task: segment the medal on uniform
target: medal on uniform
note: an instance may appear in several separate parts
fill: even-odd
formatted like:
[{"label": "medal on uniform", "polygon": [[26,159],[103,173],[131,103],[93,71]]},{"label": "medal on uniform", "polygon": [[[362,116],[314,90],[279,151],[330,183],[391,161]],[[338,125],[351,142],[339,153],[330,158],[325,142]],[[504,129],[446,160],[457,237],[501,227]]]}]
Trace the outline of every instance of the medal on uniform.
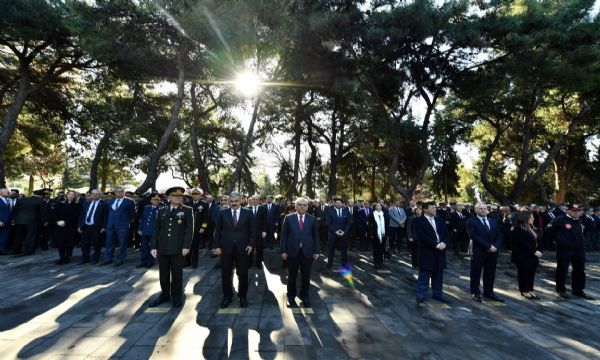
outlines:
[{"label": "medal on uniform", "polygon": [[184,212],[179,212],[178,214],[177,212],[178,220],[178,224],[182,224],[182,219],[184,215]]},{"label": "medal on uniform", "polygon": [[565,228],[567,229],[571,229],[572,228],[571,224],[565,224]]}]

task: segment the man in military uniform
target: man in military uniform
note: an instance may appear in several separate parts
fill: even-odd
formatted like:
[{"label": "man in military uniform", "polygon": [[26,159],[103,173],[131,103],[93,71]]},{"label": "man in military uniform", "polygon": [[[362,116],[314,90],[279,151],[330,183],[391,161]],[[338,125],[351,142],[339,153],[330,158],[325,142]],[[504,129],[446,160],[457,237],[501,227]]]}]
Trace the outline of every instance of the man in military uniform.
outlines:
[{"label": "man in military uniform", "polygon": [[169,205],[162,208],[158,211],[158,216],[151,240],[151,254],[158,260],[161,292],[160,296],[148,305],[153,308],[170,299],[174,307],[181,307],[183,291],[183,264],[184,258],[189,252],[193,236],[194,224],[193,210],[189,207],[181,204],[185,189],[181,187],[171,187],[166,193],[168,197]]},{"label": "man in military uniform", "polygon": [[52,189],[44,189],[43,197],[41,221],[38,230],[38,234],[40,245],[41,250],[48,250],[48,244],[51,236],[53,232],[55,226],[53,222],[48,220],[55,210],[56,204],[55,200],[51,198],[52,193]]},{"label": "man in military uniform", "polygon": [[13,219],[15,226],[15,244],[13,254],[20,254],[22,250],[26,256],[34,253],[36,243],[38,227],[41,220],[42,208],[44,189],[33,191],[33,196],[24,198],[18,200],[14,209],[14,215]]},{"label": "man in military uniform", "polygon": [[557,216],[547,227],[546,234],[556,245],[556,256],[557,260],[556,277],[556,290],[560,298],[569,299],[569,297],[566,293],[566,280],[568,273],[569,265],[572,265],[572,280],[571,284],[572,292],[574,296],[586,299],[592,299],[584,291],[586,278],[585,275],[585,257],[584,240],[582,224],[580,218],[583,212],[583,208],[577,204],[571,204],[567,210],[566,215],[562,216]]},{"label": "man in military uniform", "polygon": [[140,264],[136,267],[140,268],[142,267],[151,268],[154,264],[154,259],[150,253],[150,246],[151,240],[156,223],[159,206],[162,199],[158,194],[156,194],[150,198],[150,204],[146,205],[143,209],[139,223],[137,232],[140,237],[141,235]]},{"label": "man in military uniform", "polygon": [[205,235],[205,232],[208,226],[208,204],[201,200],[203,193],[201,189],[194,189],[191,191],[192,201],[185,204],[193,209],[194,217],[194,233],[190,252],[186,257],[184,267],[191,266],[194,268],[198,268],[198,260],[200,244],[202,243],[202,239]]}]

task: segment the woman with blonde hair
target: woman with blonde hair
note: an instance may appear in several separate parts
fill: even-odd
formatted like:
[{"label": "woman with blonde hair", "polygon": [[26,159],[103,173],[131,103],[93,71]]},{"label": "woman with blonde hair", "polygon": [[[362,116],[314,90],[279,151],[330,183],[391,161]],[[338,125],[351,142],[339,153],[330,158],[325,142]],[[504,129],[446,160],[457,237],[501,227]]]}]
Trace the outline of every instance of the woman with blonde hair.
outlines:
[{"label": "woman with blonde hair", "polygon": [[73,248],[78,238],[78,222],[81,211],[81,205],[78,201],[78,195],[75,191],[69,190],[66,195],[66,199],[64,203],[58,203],[53,212],[50,219],[54,224],[54,230],[52,236],[52,245],[58,249],[60,259],[55,264],[66,264],[70,262]]}]

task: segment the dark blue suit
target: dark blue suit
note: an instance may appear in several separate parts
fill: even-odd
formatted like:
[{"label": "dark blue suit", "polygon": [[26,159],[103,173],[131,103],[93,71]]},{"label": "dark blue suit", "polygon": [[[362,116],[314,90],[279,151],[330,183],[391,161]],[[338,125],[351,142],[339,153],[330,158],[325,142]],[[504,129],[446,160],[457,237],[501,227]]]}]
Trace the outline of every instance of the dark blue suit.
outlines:
[{"label": "dark blue suit", "polygon": [[[133,200],[123,197],[125,198],[119,199],[115,198],[109,202],[107,219],[105,228],[107,232],[107,236],[105,258],[105,262],[113,262],[114,250],[117,243],[119,246],[119,251],[115,264],[119,265],[124,262],[126,255],[126,250],[128,241],[130,225],[136,216],[135,204]],[[122,200],[118,208],[114,209],[115,204],[120,200]]]},{"label": "dark blue suit", "polygon": [[265,204],[263,205],[265,209],[266,214],[265,229],[266,233],[265,242],[265,246],[272,248],[273,247],[274,235],[276,229],[276,225],[278,222],[281,215],[280,207],[276,204],[272,203],[270,207],[270,212],[269,209],[269,204]]},{"label": "dark blue suit", "polygon": [[[502,234],[500,228],[495,220],[487,218],[489,225],[489,229],[485,226],[480,218],[477,216],[467,220],[467,231],[471,240],[473,241],[473,255],[471,261],[470,288],[471,294],[480,295],[480,280],[483,269],[483,278],[484,296],[494,295],[493,291],[498,253],[502,244]],[[493,253],[489,250],[492,245],[498,250]]]},{"label": "dark blue suit", "polygon": [[[2,253],[6,251],[6,247],[8,239],[9,231],[10,228],[11,210],[10,206],[0,197],[0,221],[3,225],[0,229],[0,252]],[[11,201],[8,197],[6,201]]]},{"label": "dark blue suit", "polygon": [[[356,216],[356,225],[357,235],[359,239],[359,247],[361,251],[365,251],[369,249],[368,236],[367,232],[369,227],[368,219],[369,221],[369,216],[373,211],[373,209],[369,207],[369,208],[361,208]],[[367,209],[369,210],[367,214]]]},{"label": "dark blue suit", "polygon": [[300,269],[301,275],[301,286],[300,297],[304,300],[308,300],[308,293],[310,285],[310,272],[314,254],[319,254],[320,248],[319,225],[317,219],[313,216],[309,214],[304,214],[304,226],[300,229],[299,216],[296,212],[285,217],[283,222],[281,234],[280,245],[281,253],[288,255],[287,261],[288,273],[287,295],[290,300],[294,299],[296,295],[296,282],[298,270]]},{"label": "dark blue suit", "polygon": [[[338,216],[338,209],[334,207],[331,207],[326,216],[326,221],[328,228],[328,265],[332,267],[336,244],[339,239],[340,244],[341,258],[341,265],[343,266],[348,263],[347,255],[348,237],[352,221],[349,211],[346,207],[341,207],[341,216]],[[337,230],[341,230],[345,233],[341,237],[335,234]]]},{"label": "dark blue suit", "polygon": [[442,297],[443,277],[443,271],[446,267],[446,249],[440,250],[436,248],[439,243],[449,244],[449,234],[444,220],[439,217],[434,217],[435,225],[435,230],[426,215],[414,218],[411,227],[413,233],[418,247],[417,254],[417,261],[419,269],[419,275],[417,283],[417,298],[425,298],[427,294],[430,278],[433,296],[438,298]]},{"label": "dark blue suit", "polygon": [[156,224],[159,207],[154,205],[146,205],[143,209],[138,228],[138,232],[141,232],[140,264],[151,268],[154,264],[154,259],[150,253],[150,245],[155,226]]},{"label": "dark blue suit", "polygon": [[[98,262],[102,245],[101,238],[101,229],[105,226],[107,214],[107,204],[102,200],[98,200],[98,202],[90,201],[84,203],[79,220],[78,228],[82,231],[81,238],[82,262],[87,262],[91,260],[95,263]],[[91,246],[94,250],[93,259],[90,259]]]}]

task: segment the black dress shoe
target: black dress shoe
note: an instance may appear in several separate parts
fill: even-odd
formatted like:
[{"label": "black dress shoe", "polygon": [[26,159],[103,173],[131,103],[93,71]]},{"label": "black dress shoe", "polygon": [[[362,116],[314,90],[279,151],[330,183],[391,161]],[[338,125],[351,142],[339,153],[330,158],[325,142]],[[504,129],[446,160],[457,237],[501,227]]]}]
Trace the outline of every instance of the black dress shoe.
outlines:
[{"label": "black dress shoe", "polygon": [[477,302],[481,303],[483,302],[480,294],[472,294],[472,299]]},{"label": "black dress shoe", "polygon": [[174,300],[172,304],[173,304],[173,307],[178,308],[180,308],[181,307],[183,303],[181,299],[177,299],[179,300]]},{"label": "black dress shoe", "polygon": [[504,299],[497,296],[498,295],[492,294],[488,294],[490,295],[484,295],[485,298],[499,302],[504,302]]},{"label": "black dress shoe", "polygon": [[302,307],[307,308],[311,308],[311,303],[309,299],[307,298],[303,298],[302,301]]},{"label": "black dress shoe", "polygon": [[135,267],[138,268],[143,268],[148,266],[145,264],[139,264]]},{"label": "black dress shoe", "polygon": [[150,308],[155,307],[161,304],[170,300],[170,298],[166,296],[163,296],[161,295],[150,303],[149,306]]},{"label": "black dress shoe", "polygon": [[434,296],[433,299],[434,299],[441,302],[446,304],[450,304],[452,302],[444,297],[440,297]]},{"label": "black dress shoe", "polygon": [[101,263],[100,266],[104,266],[112,264],[112,261],[105,261]]},{"label": "black dress shoe", "polygon": [[417,296],[416,299],[417,304],[420,304],[424,302],[426,300],[424,299],[426,298],[422,297]]},{"label": "black dress shoe", "polygon": [[247,299],[245,298],[240,298],[240,307],[243,308],[247,308],[248,304]]},{"label": "black dress shoe", "polygon": [[224,308],[228,307],[232,300],[230,297],[224,297],[221,302],[220,307],[220,308]]},{"label": "black dress shoe", "polygon": [[570,298],[567,294],[566,292],[559,292],[558,295],[558,297],[566,300],[570,299]]},{"label": "black dress shoe", "polygon": [[288,299],[286,302],[286,306],[289,308],[297,308],[298,306],[298,305],[294,299]]},{"label": "black dress shoe", "polygon": [[64,260],[62,259],[60,259],[56,261],[55,262],[56,265],[60,265],[65,264]]},{"label": "black dress shoe", "polygon": [[580,292],[573,293],[574,296],[588,300],[593,300],[593,298],[587,295],[585,292],[582,291]]},{"label": "black dress shoe", "polygon": [[83,260],[79,262],[78,265],[82,265],[91,262],[88,260]]}]

